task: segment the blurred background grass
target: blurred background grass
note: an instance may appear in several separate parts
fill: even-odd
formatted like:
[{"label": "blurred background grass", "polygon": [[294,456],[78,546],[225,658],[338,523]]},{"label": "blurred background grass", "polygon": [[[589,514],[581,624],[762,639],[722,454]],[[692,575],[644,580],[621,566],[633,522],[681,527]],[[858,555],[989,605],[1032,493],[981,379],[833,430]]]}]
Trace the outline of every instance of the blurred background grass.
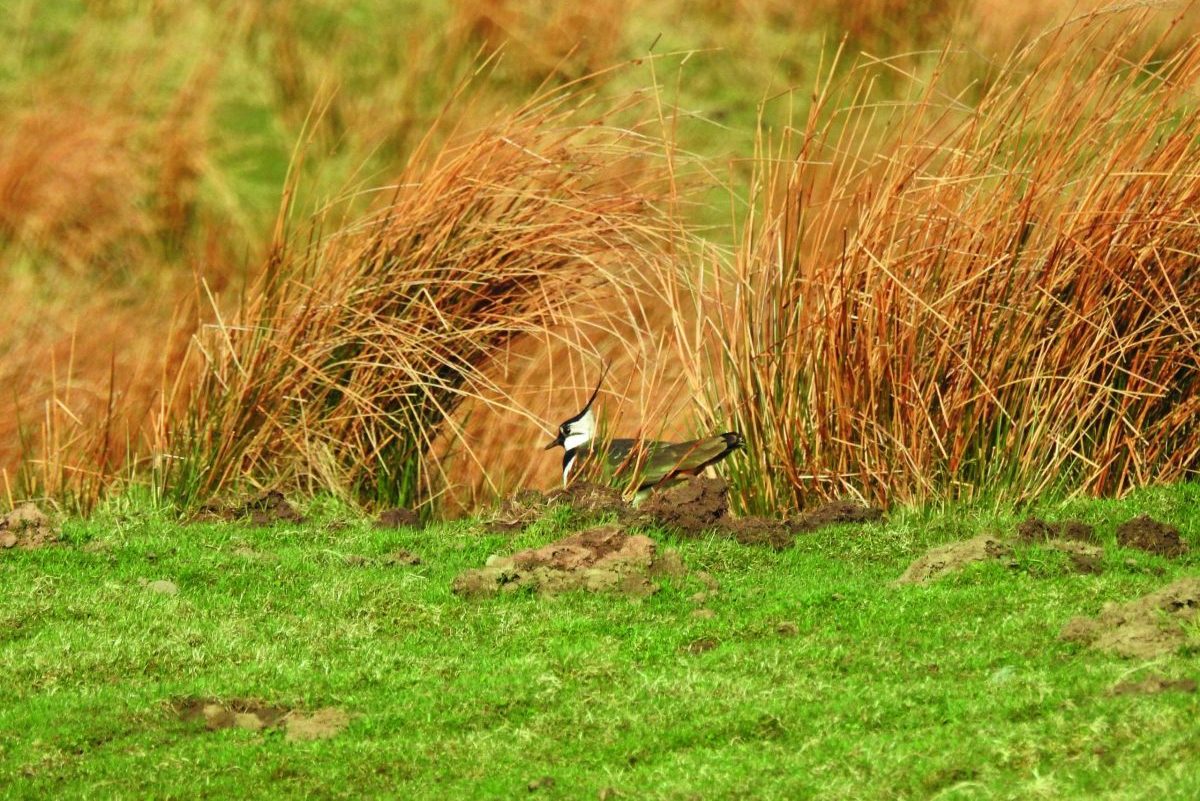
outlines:
[{"label": "blurred background grass", "polygon": [[[516,118],[563,91],[598,124],[654,139],[659,153],[620,134],[602,144],[643,189],[654,184],[670,222],[647,222],[657,233],[638,250],[654,264],[678,263],[689,276],[721,276],[762,230],[753,210],[771,209],[761,178],[783,145],[832,85],[879,120],[855,130],[865,151],[889,139],[885,109],[916,102],[927,85],[969,109],[996,82],[1039,72],[1037,43],[1065,50],[1082,19],[1109,18],[1127,33],[1124,50],[1158,65],[1187,48],[1198,17],[1192,4],[906,0],[792,3],[785,0],[525,2],[499,0],[314,2],[152,2],[81,0],[51,4],[14,0],[0,20],[0,285],[9,314],[0,336],[0,462],[7,498],[46,497],[86,510],[108,486],[151,477],[165,483],[196,442],[181,446],[176,421],[199,414],[195,392],[208,368],[229,356],[197,355],[195,343],[240,325],[277,273],[303,285],[326,235],[371,220],[405,177],[447,162],[443,149]],[[679,297],[678,277],[659,270],[619,275],[610,265],[599,273],[607,292],[579,295],[580,305],[611,303],[614,313],[589,324],[588,309],[557,309],[521,337],[505,338],[504,355],[482,366],[452,424],[426,431],[422,481],[346,481],[324,469],[250,470],[250,462],[223,466],[230,483],[186,482],[210,493],[281,482],[358,496],[363,485],[393,487],[378,500],[414,502],[436,497],[448,507],[470,507],[516,485],[553,483],[558,474],[552,455],[530,457],[540,435],[537,423],[569,416],[603,361],[615,362],[614,396],[623,429],[684,434],[700,419],[735,418],[716,398],[693,410],[711,363],[682,351],[700,304]],[[865,492],[864,482],[800,482],[795,493],[772,493],[773,504],[801,504],[804,492]],[[1033,55],[1013,67],[1011,54],[1033,42]],[[748,485],[773,469],[765,461],[747,473]],[[377,442],[361,457],[381,459],[388,449]],[[1086,57],[1102,60],[1101,38]],[[377,471],[410,469],[380,462]]]}]

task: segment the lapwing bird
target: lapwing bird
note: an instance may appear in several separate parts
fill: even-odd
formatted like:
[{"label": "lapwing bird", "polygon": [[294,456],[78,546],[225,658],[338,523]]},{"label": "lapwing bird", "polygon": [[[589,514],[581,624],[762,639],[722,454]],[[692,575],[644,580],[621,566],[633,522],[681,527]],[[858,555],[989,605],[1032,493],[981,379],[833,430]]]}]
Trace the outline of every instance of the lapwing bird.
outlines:
[{"label": "lapwing bird", "polygon": [[697,474],[744,445],[744,438],[735,431],[679,443],[634,439],[614,439],[606,443],[595,443],[597,427],[593,407],[603,382],[603,376],[582,411],[562,423],[555,439],[545,446],[546,451],[555,447],[564,447],[562,473],[564,487],[584,463],[598,460],[600,469],[609,475],[636,479],[630,483],[636,487],[635,500],[642,500],[652,489],[665,487]]}]

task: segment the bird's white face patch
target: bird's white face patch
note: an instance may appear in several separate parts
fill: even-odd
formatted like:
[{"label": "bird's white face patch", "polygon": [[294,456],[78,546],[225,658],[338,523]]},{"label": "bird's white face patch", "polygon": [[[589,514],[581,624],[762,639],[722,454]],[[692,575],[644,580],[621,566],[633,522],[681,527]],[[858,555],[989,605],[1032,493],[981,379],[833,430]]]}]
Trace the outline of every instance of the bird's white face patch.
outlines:
[{"label": "bird's white face patch", "polygon": [[563,442],[564,448],[569,451],[586,444],[591,440],[595,432],[595,420],[593,412],[589,409],[580,419],[568,424],[569,431]]}]

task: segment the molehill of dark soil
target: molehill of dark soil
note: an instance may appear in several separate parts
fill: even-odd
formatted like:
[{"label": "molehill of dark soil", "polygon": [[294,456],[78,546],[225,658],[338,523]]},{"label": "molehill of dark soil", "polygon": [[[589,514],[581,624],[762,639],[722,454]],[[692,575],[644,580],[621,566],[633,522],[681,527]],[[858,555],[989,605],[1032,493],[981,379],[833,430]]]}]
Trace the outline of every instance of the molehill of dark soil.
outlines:
[{"label": "molehill of dark soil", "polygon": [[880,510],[845,501],[833,502],[785,519],[749,516],[736,518],[729,514],[728,484],[720,478],[695,477],[651,494],[640,506],[635,507],[626,502],[617,489],[588,482],[578,482],[566,488],[543,494],[534,490],[522,491],[504,501],[484,519],[485,525],[493,533],[507,533],[521,529],[541,518],[550,507],[561,504],[567,505],[586,516],[615,515],[619,523],[629,526],[666,528],[684,537],[695,537],[711,533],[728,536],[743,544],[764,545],[780,550],[791,546],[797,534],[839,523],[875,521],[883,517]]},{"label": "molehill of dark soil", "polygon": [[257,700],[236,698],[223,700],[190,697],[174,700],[171,705],[178,718],[188,723],[202,723],[206,730],[213,731],[235,728],[257,731],[283,728],[289,741],[324,739],[337,735],[349,724],[349,717],[343,710],[333,707],[322,708],[311,714],[306,714],[281,706],[266,704]]},{"label": "molehill of dark soil", "polygon": [[534,490],[523,490],[507,498],[483,517],[484,526],[492,533],[510,533],[522,530],[542,517],[552,506],[565,505],[586,516],[600,516],[612,513],[622,520],[628,517],[631,510],[618,490],[589,482],[577,482],[567,487],[544,493]]},{"label": "molehill of dark soil", "polygon": [[1165,692],[1196,693],[1197,689],[1197,682],[1191,678],[1172,679],[1161,675],[1153,674],[1138,682],[1128,681],[1120,682],[1112,687],[1108,694],[1115,696],[1159,694]]},{"label": "molehill of dark soil", "polygon": [[1005,557],[1011,553],[1011,547],[1000,538],[987,534],[983,534],[967,540],[953,542],[931,548],[924,554],[916,559],[894,583],[895,585],[916,584],[925,584],[960,570],[971,564]]},{"label": "molehill of dark soil", "polygon": [[660,589],[653,579],[666,576],[681,577],[687,572],[677,553],[670,549],[661,551],[653,540],[643,535],[627,535],[616,524],[587,529],[541,547],[523,550],[510,555],[490,557],[484,567],[467,571],[455,578],[452,588],[455,593],[468,598],[484,597],[524,589],[544,594],[576,590],[615,592],[633,596],[648,596]]},{"label": "molehill of dark soil", "polygon": [[736,518],[729,515],[728,486],[724,480],[717,478],[697,477],[652,495],[639,507],[631,519],[632,524],[664,527],[686,537],[695,537],[711,532],[728,536],[743,544],[764,545],[780,550],[790,547],[798,534],[810,532],[828,525],[876,521],[882,517],[881,510],[846,501],[835,501],[782,520],[755,516]]},{"label": "molehill of dark soil", "polygon": [[1190,577],[1182,579],[1146,596],[1121,604],[1107,603],[1096,618],[1077,617],[1068,622],[1059,635],[1061,639],[1080,643],[1101,651],[1125,657],[1149,659],[1197,642],[1194,622],[1200,607],[1200,578]]},{"label": "molehill of dark soil", "polygon": [[399,507],[383,510],[374,524],[375,529],[421,528],[422,524],[419,515],[416,511],[406,508]]},{"label": "molehill of dark soil", "polygon": [[1081,542],[1096,543],[1097,539],[1094,527],[1088,524],[1075,520],[1070,520],[1058,522],[1049,522],[1039,518],[1031,516],[1017,526],[1016,535],[1016,541],[1023,543],[1038,543],[1056,540],[1068,540]]},{"label": "molehill of dark soil", "polygon": [[33,503],[26,503],[16,507],[10,512],[0,518],[0,550],[19,548],[25,550],[33,550],[56,543],[59,538],[59,531],[49,516],[44,513]]},{"label": "molehill of dark soil", "polygon": [[1124,547],[1133,548],[1168,557],[1177,557],[1183,555],[1188,549],[1183,541],[1179,530],[1173,526],[1155,520],[1147,515],[1143,514],[1128,521],[1119,526],[1116,533],[1118,543]]},{"label": "molehill of dark soil", "polygon": [[216,502],[203,505],[193,517],[193,522],[231,521],[245,521],[255,526],[268,526],[280,522],[298,524],[306,522],[306,518],[297,511],[286,499],[282,493],[276,490],[270,490],[247,501],[229,504]]},{"label": "molehill of dark soil", "polygon": [[998,534],[983,534],[970,539],[933,547],[912,562],[895,584],[928,583],[977,562],[1008,558],[1013,552],[1013,544],[1034,544],[1065,555],[1071,569],[1080,574],[1100,574],[1103,570],[1104,549],[1098,545],[1094,527],[1078,521],[1049,522],[1033,516],[1018,524],[1014,535],[1010,539]]}]

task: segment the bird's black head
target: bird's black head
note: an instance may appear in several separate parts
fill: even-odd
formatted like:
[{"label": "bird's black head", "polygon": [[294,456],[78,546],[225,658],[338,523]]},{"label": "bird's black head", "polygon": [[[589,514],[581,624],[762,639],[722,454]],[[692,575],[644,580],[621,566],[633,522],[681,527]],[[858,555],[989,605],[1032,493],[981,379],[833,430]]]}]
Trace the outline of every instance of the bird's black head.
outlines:
[{"label": "bird's black head", "polygon": [[604,378],[604,373],[601,378],[583,410],[573,417],[560,424],[556,438],[545,446],[546,450],[559,446],[564,447],[567,451],[571,451],[589,442],[595,434],[596,428],[595,418],[592,407],[598,395]]}]

